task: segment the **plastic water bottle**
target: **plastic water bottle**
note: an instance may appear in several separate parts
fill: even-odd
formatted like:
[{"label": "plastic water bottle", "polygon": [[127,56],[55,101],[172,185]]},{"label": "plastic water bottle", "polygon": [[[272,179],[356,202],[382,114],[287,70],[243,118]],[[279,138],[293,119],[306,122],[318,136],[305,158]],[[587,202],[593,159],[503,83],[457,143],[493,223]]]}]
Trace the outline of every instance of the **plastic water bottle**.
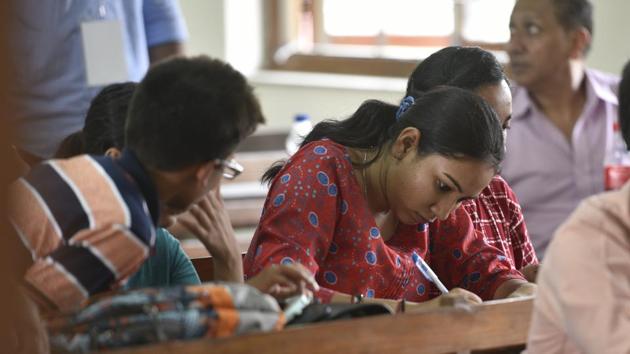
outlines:
[{"label": "plastic water bottle", "polygon": [[620,128],[618,123],[613,124],[613,140],[611,149],[606,154],[604,162],[604,186],[605,190],[613,190],[621,188],[630,178],[630,156],[628,152],[626,144],[621,134]]},{"label": "plastic water bottle", "polygon": [[310,118],[307,114],[299,114],[295,115],[291,129],[287,137],[285,146],[287,152],[290,156],[297,152],[304,138],[309,134],[313,127]]}]

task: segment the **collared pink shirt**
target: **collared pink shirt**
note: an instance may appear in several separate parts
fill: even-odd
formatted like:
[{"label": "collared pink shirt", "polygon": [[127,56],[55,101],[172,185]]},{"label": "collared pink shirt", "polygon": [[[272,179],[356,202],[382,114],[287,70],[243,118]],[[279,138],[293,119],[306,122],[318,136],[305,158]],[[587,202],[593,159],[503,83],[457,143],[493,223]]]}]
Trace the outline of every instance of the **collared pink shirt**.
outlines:
[{"label": "collared pink shirt", "polygon": [[543,258],[545,250],[555,230],[570,214],[582,199],[599,192],[603,191],[603,166],[604,156],[612,137],[612,126],[617,117],[617,96],[618,78],[587,68],[585,77],[586,83],[586,100],[583,111],[573,129],[571,141],[567,140],[562,133],[533,103],[526,89],[518,86],[513,89],[513,117],[510,129],[507,134],[507,153],[502,168],[501,174],[510,185],[520,201],[528,228],[529,234],[539,259]]},{"label": "collared pink shirt", "polygon": [[613,354],[630,353],[630,182],[621,190],[592,196],[581,203],[565,224],[560,226],[551,243],[537,278],[538,286],[527,346],[527,354]]}]

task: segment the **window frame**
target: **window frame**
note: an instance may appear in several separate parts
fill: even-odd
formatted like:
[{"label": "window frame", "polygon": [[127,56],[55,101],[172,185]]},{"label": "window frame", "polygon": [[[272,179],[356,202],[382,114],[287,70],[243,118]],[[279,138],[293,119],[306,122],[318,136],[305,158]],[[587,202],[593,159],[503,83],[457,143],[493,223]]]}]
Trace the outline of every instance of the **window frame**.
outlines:
[{"label": "window frame", "polygon": [[[296,50],[288,55],[281,61],[275,59],[276,55],[280,49],[289,43],[289,38],[281,32],[288,18],[283,18],[282,0],[263,0],[265,46],[264,55],[264,65],[266,69],[278,70],[377,76],[400,77],[408,77],[423,57],[414,60],[382,57],[368,57],[349,55],[334,55],[314,53],[304,53]],[[388,36],[386,40],[394,45],[407,45],[411,43],[424,47],[431,51],[450,45],[478,46],[491,51],[501,53],[505,52],[506,43],[491,43],[463,40],[462,35],[463,16],[465,9],[465,0],[457,0],[455,4],[455,27],[454,34],[448,38],[436,36],[418,37]],[[312,1],[313,31],[313,38],[316,43],[321,41],[323,22],[319,17],[321,13],[322,0],[301,0]],[[378,44],[380,39],[376,36],[368,37],[337,36],[328,38],[331,44]]]}]

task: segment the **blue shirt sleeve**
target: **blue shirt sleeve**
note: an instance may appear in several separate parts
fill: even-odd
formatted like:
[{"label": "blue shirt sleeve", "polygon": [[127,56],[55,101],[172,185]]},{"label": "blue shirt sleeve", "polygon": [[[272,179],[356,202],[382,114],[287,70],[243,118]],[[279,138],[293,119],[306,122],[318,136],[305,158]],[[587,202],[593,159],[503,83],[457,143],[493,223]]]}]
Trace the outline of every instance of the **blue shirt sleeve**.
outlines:
[{"label": "blue shirt sleeve", "polygon": [[155,254],[149,257],[141,267],[138,272],[133,275],[125,285],[125,289],[131,289],[149,287],[157,287],[181,285],[189,285],[200,284],[200,280],[192,263],[182,249],[178,240],[173,237],[166,229],[158,228],[156,234]]},{"label": "blue shirt sleeve", "polygon": [[178,0],[144,0],[143,5],[143,15],[147,42],[147,46],[150,47],[161,44],[173,42],[181,42],[187,39],[188,36],[186,26]]},{"label": "blue shirt sleeve", "polygon": [[201,282],[195,269],[192,263],[181,247],[180,242],[165,229],[159,229],[164,232],[169,249],[170,261],[171,264],[170,269],[170,285],[183,285],[200,284]]}]

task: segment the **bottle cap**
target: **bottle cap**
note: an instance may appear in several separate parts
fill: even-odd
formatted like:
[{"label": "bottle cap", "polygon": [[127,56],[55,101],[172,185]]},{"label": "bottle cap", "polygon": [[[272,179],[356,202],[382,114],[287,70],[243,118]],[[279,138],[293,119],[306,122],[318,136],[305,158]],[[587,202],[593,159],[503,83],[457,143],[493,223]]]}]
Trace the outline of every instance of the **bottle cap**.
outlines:
[{"label": "bottle cap", "polygon": [[295,115],[294,120],[295,122],[299,122],[309,120],[309,118],[308,114],[300,113]]}]

